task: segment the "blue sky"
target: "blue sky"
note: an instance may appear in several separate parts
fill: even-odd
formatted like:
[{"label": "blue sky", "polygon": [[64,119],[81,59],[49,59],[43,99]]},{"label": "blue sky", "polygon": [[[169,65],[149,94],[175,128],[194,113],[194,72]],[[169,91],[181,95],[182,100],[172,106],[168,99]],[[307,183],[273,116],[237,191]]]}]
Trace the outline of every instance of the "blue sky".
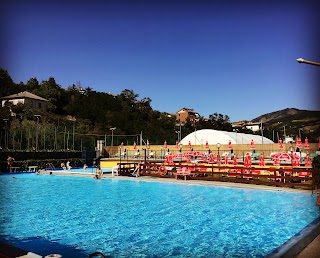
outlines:
[{"label": "blue sky", "polygon": [[7,69],[15,83],[24,82],[35,76],[40,82],[52,77],[64,88],[80,82],[83,87],[89,87],[96,91],[118,93],[125,89],[133,90],[141,98],[150,97],[152,108],[160,111],[174,113],[183,107],[193,108],[202,116],[207,117],[215,112],[230,116],[231,122],[245,119],[249,120],[266,113],[288,108],[319,110],[319,92],[317,87],[320,67],[297,63],[295,59],[300,57],[320,62],[319,40],[319,18],[317,1],[289,1],[285,0],[273,1],[178,1],[159,1],[155,0],[143,1],[57,1],[51,2],[11,0],[4,4],[4,15],[0,18],[2,23],[1,42],[4,57],[0,61],[0,67]]}]

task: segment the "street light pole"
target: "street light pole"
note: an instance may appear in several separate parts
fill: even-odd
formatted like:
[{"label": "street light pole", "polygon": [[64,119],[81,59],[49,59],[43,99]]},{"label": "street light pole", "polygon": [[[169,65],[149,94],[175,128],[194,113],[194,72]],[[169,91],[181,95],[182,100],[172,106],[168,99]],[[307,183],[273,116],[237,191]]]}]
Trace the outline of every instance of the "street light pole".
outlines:
[{"label": "street light pole", "polygon": [[180,113],[179,116],[179,133],[180,131],[179,135],[180,137],[179,142],[181,142],[181,124]]},{"label": "street light pole", "polygon": [[117,127],[113,127],[111,128],[110,129],[112,134],[111,141],[111,147],[113,147],[113,132],[116,128]]},{"label": "street light pole", "polygon": [[221,144],[219,143],[217,143],[218,154],[221,155],[219,154],[219,150],[221,146]]},{"label": "street light pole", "polygon": [[39,121],[40,115],[35,115],[33,116],[37,118],[36,136],[36,151],[38,151],[38,131]]},{"label": "street light pole", "polygon": [[300,58],[296,59],[297,62],[302,63],[318,66],[320,66],[320,63],[319,62],[309,61],[311,60],[306,60],[302,58]]},{"label": "street light pole", "polygon": [[180,137],[180,132],[179,131],[175,131],[176,135],[177,133],[177,139],[179,143]]},{"label": "street light pole", "polygon": [[[219,168],[219,173],[220,171],[220,157],[219,150],[221,146],[220,142],[219,144],[218,142],[217,145],[216,144],[218,150],[217,159],[218,166]],[[219,176],[220,178],[220,175]]]},{"label": "street light pole", "polygon": [[4,122],[5,120],[5,144],[4,148],[7,149],[8,149],[8,145],[7,147],[8,143],[8,139],[7,128],[8,119],[3,119]]},{"label": "street light pole", "polygon": [[263,130],[263,124],[261,119],[261,130],[262,142],[263,145],[263,137],[264,139]]}]

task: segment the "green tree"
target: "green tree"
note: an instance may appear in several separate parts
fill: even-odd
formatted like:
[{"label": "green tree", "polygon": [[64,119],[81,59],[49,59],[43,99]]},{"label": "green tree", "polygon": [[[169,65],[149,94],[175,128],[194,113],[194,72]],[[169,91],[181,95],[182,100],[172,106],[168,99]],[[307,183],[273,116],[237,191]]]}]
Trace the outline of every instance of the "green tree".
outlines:
[{"label": "green tree", "polygon": [[216,113],[209,115],[209,120],[213,127],[213,129],[218,130],[228,131],[232,131],[232,125],[231,125],[229,116]]},{"label": "green tree", "polygon": [[56,83],[54,78],[52,77],[51,77],[47,80],[42,81],[40,86],[39,89],[35,90],[35,94],[47,99],[50,103],[49,108],[52,112],[58,112],[62,110],[63,110],[63,106],[64,104],[62,100],[61,101],[62,92],[65,90],[61,88],[61,86]]},{"label": "green tree", "polygon": [[3,97],[12,94],[17,93],[13,91],[15,90],[14,87],[15,85],[7,70],[0,68],[0,97]]}]

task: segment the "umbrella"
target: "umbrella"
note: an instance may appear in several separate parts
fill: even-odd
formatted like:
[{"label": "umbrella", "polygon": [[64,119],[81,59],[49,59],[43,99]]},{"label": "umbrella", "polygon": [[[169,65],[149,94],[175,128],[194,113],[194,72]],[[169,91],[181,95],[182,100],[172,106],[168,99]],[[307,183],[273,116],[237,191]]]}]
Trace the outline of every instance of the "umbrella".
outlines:
[{"label": "umbrella", "polygon": [[217,162],[217,164],[221,165],[219,164],[221,164],[220,155],[218,152],[216,156]]},{"label": "umbrella", "polygon": [[292,159],[291,154],[284,152],[282,153],[274,153],[270,155],[271,158],[275,160],[276,160],[276,159],[280,161],[280,160],[289,161]]},{"label": "umbrella", "polygon": [[251,159],[250,155],[246,155],[245,157],[244,164],[245,167],[250,167],[251,165]]},{"label": "umbrella", "polygon": [[282,139],[279,139],[278,143],[278,147],[279,149],[283,149],[283,144]]},{"label": "umbrella", "polygon": [[294,158],[292,160],[292,166],[296,167],[300,166],[300,161],[299,157],[298,159],[293,156]]},{"label": "umbrella", "polygon": [[166,163],[169,165],[174,165],[173,159],[173,155],[170,153],[171,154],[167,155],[165,162]]},{"label": "umbrella", "polygon": [[297,137],[299,138],[296,138],[296,148],[297,148],[301,149],[302,145],[301,138]]},{"label": "umbrella", "polygon": [[224,164],[227,165],[228,165],[228,155],[227,153],[224,157]]},{"label": "umbrella", "polygon": [[290,154],[285,152],[283,153],[281,153],[278,157],[279,160],[290,161],[292,158]]},{"label": "umbrella", "polygon": [[206,143],[205,148],[208,149],[209,149],[209,145],[207,140]]},{"label": "umbrella", "polygon": [[311,162],[310,156],[308,152],[306,155],[305,166],[311,166],[312,165]]},{"label": "umbrella", "polygon": [[275,159],[279,157],[280,155],[280,153],[271,153],[270,157],[271,159]]},{"label": "umbrella", "polygon": [[265,166],[265,163],[263,154],[261,152],[259,159],[259,165],[261,166]]},{"label": "umbrella", "polygon": [[165,149],[167,149],[167,143],[165,139],[163,147]]},{"label": "umbrella", "polygon": [[252,139],[250,144],[250,148],[253,149],[255,148],[253,139]]},{"label": "umbrella", "polygon": [[207,157],[204,153],[203,158],[203,162],[205,162],[206,164],[207,160]]},{"label": "umbrella", "polygon": [[238,165],[236,154],[234,152],[233,161],[233,165]]},{"label": "umbrella", "polygon": [[136,150],[137,149],[136,142],[134,140],[133,149]]},{"label": "umbrella", "polygon": [[232,145],[231,140],[229,140],[228,147],[230,149],[232,149]]},{"label": "umbrella", "polygon": [[274,159],[273,165],[277,166],[280,165],[280,159],[278,157]]},{"label": "umbrella", "polygon": [[212,152],[210,152],[209,158],[209,162],[212,163],[214,162],[214,157]]},{"label": "umbrella", "polygon": [[192,148],[190,140],[188,143],[188,147],[191,151]]},{"label": "umbrella", "polygon": [[305,149],[309,149],[309,144],[307,136],[305,139],[304,147]]}]

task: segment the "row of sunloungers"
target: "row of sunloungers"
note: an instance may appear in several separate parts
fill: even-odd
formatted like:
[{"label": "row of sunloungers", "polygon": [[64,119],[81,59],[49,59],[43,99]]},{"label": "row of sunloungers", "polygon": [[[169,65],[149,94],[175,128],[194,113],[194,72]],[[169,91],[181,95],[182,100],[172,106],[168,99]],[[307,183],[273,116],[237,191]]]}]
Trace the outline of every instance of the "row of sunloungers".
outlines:
[{"label": "row of sunloungers", "polygon": [[[245,179],[253,179],[253,176],[257,178],[261,174],[261,170],[257,169],[249,169],[245,168],[242,172],[241,169],[228,169],[226,175],[226,176],[236,178],[241,176]],[[201,173],[202,174],[207,171],[207,168],[203,167],[197,168],[193,168],[181,167],[183,168],[178,168],[175,174],[175,178],[178,179],[179,177],[183,177],[185,181],[188,177],[197,176]],[[311,174],[311,172],[304,171],[306,172],[298,172],[297,177],[301,178],[301,179],[309,177]],[[293,172],[285,171],[283,176],[291,176]],[[267,179],[271,180],[274,180],[271,173],[269,173],[270,178]],[[281,174],[277,174],[278,177]]]},{"label": "row of sunloungers", "polygon": [[186,178],[191,176],[195,176],[199,175],[199,172],[206,172],[207,168],[196,168],[198,169],[193,168],[181,167],[183,168],[178,168],[175,174],[175,178],[178,179],[178,177],[184,177],[184,180],[188,179]]}]

